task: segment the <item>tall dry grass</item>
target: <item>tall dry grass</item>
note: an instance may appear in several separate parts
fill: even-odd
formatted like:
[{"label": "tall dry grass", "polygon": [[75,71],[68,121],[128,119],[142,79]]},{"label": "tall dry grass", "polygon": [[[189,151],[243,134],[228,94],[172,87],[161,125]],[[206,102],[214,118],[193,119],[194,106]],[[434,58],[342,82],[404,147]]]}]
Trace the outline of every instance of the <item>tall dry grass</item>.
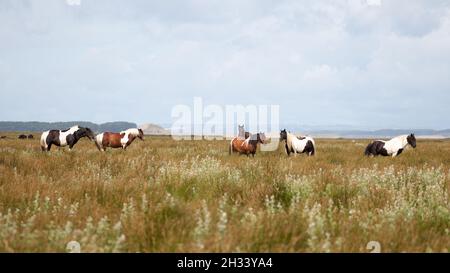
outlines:
[{"label": "tall dry grass", "polygon": [[145,142],[136,141],[127,151],[113,149],[101,154],[93,143],[83,139],[71,153],[65,149],[55,149],[48,153],[41,153],[38,140],[0,139],[0,252],[64,252],[69,241],[79,241],[82,252],[322,252],[367,252],[366,246],[369,241],[379,241],[383,252],[448,252],[450,248],[450,210],[449,193],[450,141],[418,140],[418,149],[405,151],[399,158],[367,158],[362,155],[367,141],[331,140],[317,140],[317,156],[310,158],[303,156],[287,158],[282,149],[269,153],[258,153],[254,159],[228,154],[227,141],[185,141],[177,142],[165,137],[147,137]]}]

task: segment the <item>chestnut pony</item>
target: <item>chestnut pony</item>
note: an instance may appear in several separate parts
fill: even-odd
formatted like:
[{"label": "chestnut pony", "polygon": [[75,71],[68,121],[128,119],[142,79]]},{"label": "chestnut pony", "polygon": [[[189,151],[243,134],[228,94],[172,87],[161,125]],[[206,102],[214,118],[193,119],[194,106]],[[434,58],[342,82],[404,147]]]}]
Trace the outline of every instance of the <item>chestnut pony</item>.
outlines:
[{"label": "chestnut pony", "polygon": [[242,138],[238,137],[233,138],[230,143],[229,150],[229,154],[235,153],[239,153],[240,155],[244,154],[248,156],[251,154],[254,157],[256,153],[258,143],[264,144],[266,140],[266,137],[264,133],[257,133],[259,134],[249,136],[247,139],[243,140]]},{"label": "chestnut pony", "polygon": [[142,130],[137,128],[133,128],[126,130],[119,133],[107,132],[102,133],[96,136],[96,141],[97,148],[101,151],[105,151],[107,147],[114,148],[121,148],[125,150],[133,141],[137,138],[144,140],[144,134]]}]

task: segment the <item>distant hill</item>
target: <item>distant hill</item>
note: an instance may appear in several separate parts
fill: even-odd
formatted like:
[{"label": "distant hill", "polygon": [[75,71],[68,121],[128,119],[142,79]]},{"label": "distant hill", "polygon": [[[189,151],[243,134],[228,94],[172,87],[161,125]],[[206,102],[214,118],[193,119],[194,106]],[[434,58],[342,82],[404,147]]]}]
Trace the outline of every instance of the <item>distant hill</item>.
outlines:
[{"label": "distant hill", "polygon": [[[336,129],[324,130],[309,128],[302,129],[301,126],[287,126],[288,130],[300,135],[308,135],[316,137],[325,138],[367,138],[371,139],[378,138],[389,138],[414,132],[417,137],[428,138],[450,138],[450,129],[443,130],[421,129],[413,129],[409,130],[397,129],[387,129],[370,131],[366,130],[342,130]],[[6,132],[17,131],[42,132],[51,129],[66,129],[74,125],[78,125],[91,128],[95,132],[106,132],[104,131],[118,132],[130,128],[136,128],[138,124],[127,122],[110,122],[101,124],[97,124],[90,122],[82,121],[60,122],[14,122],[0,121],[0,131]],[[156,124],[149,123],[138,126],[143,130],[145,135],[171,135],[170,129],[166,129]]]},{"label": "distant hill", "polygon": [[138,124],[127,122],[111,122],[100,124],[96,124],[91,122],[81,121],[59,122],[18,122],[0,121],[0,131],[21,131],[40,132],[52,129],[66,129],[72,126],[77,125],[90,128],[95,132],[102,132],[106,131],[117,132],[130,128],[136,128]]},{"label": "distant hill", "polygon": [[146,135],[169,135],[172,133],[158,125],[148,123],[150,124],[143,124],[138,127],[141,128]]}]

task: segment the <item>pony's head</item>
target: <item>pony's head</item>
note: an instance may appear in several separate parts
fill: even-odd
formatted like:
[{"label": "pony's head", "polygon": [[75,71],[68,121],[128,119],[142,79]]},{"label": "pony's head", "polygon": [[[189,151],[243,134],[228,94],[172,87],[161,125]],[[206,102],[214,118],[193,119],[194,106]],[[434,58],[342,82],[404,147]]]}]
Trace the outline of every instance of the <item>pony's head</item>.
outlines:
[{"label": "pony's head", "polygon": [[245,132],[244,125],[238,125],[238,136],[244,138],[245,134]]},{"label": "pony's head", "polygon": [[287,133],[286,129],[285,129],[281,131],[280,134],[280,138],[281,142],[283,140],[287,140]]},{"label": "pony's head", "polygon": [[144,134],[142,129],[136,128],[130,128],[130,129],[120,132],[126,134],[130,137],[134,138],[138,138],[142,140],[144,140]]},{"label": "pony's head", "polygon": [[139,133],[137,137],[143,141],[144,139],[144,134],[143,130],[139,128],[138,131]]},{"label": "pony's head", "polygon": [[79,127],[79,129],[74,133],[76,134],[78,138],[87,137],[91,140],[93,140],[95,139],[95,135],[91,129],[86,127]]},{"label": "pony's head", "polygon": [[265,144],[266,142],[266,137],[264,133],[258,133],[257,136],[257,141],[262,144]]},{"label": "pony's head", "polygon": [[411,134],[407,136],[407,140],[408,144],[412,146],[414,148],[416,148],[416,139],[414,134]]}]

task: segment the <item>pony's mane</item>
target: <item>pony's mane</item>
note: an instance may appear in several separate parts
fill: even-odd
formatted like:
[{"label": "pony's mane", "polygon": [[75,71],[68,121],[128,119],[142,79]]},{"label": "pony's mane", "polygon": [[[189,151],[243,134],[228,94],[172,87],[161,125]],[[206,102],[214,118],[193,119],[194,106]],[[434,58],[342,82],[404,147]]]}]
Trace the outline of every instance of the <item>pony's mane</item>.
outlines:
[{"label": "pony's mane", "polygon": [[131,128],[120,132],[122,135],[122,133],[135,136],[138,136],[140,133],[138,128]]},{"label": "pony's mane", "polygon": [[70,131],[75,131],[81,128],[80,127],[79,125],[75,125],[73,126],[72,126],[69,128],[63,130],[59,130],[64,133]]},{"label": "pony's mane", "polygon": [[410,135],[399,135],[401,136],[397,136],[391,139],[391,140],[400,139],[408,139],[406,138]]}]

